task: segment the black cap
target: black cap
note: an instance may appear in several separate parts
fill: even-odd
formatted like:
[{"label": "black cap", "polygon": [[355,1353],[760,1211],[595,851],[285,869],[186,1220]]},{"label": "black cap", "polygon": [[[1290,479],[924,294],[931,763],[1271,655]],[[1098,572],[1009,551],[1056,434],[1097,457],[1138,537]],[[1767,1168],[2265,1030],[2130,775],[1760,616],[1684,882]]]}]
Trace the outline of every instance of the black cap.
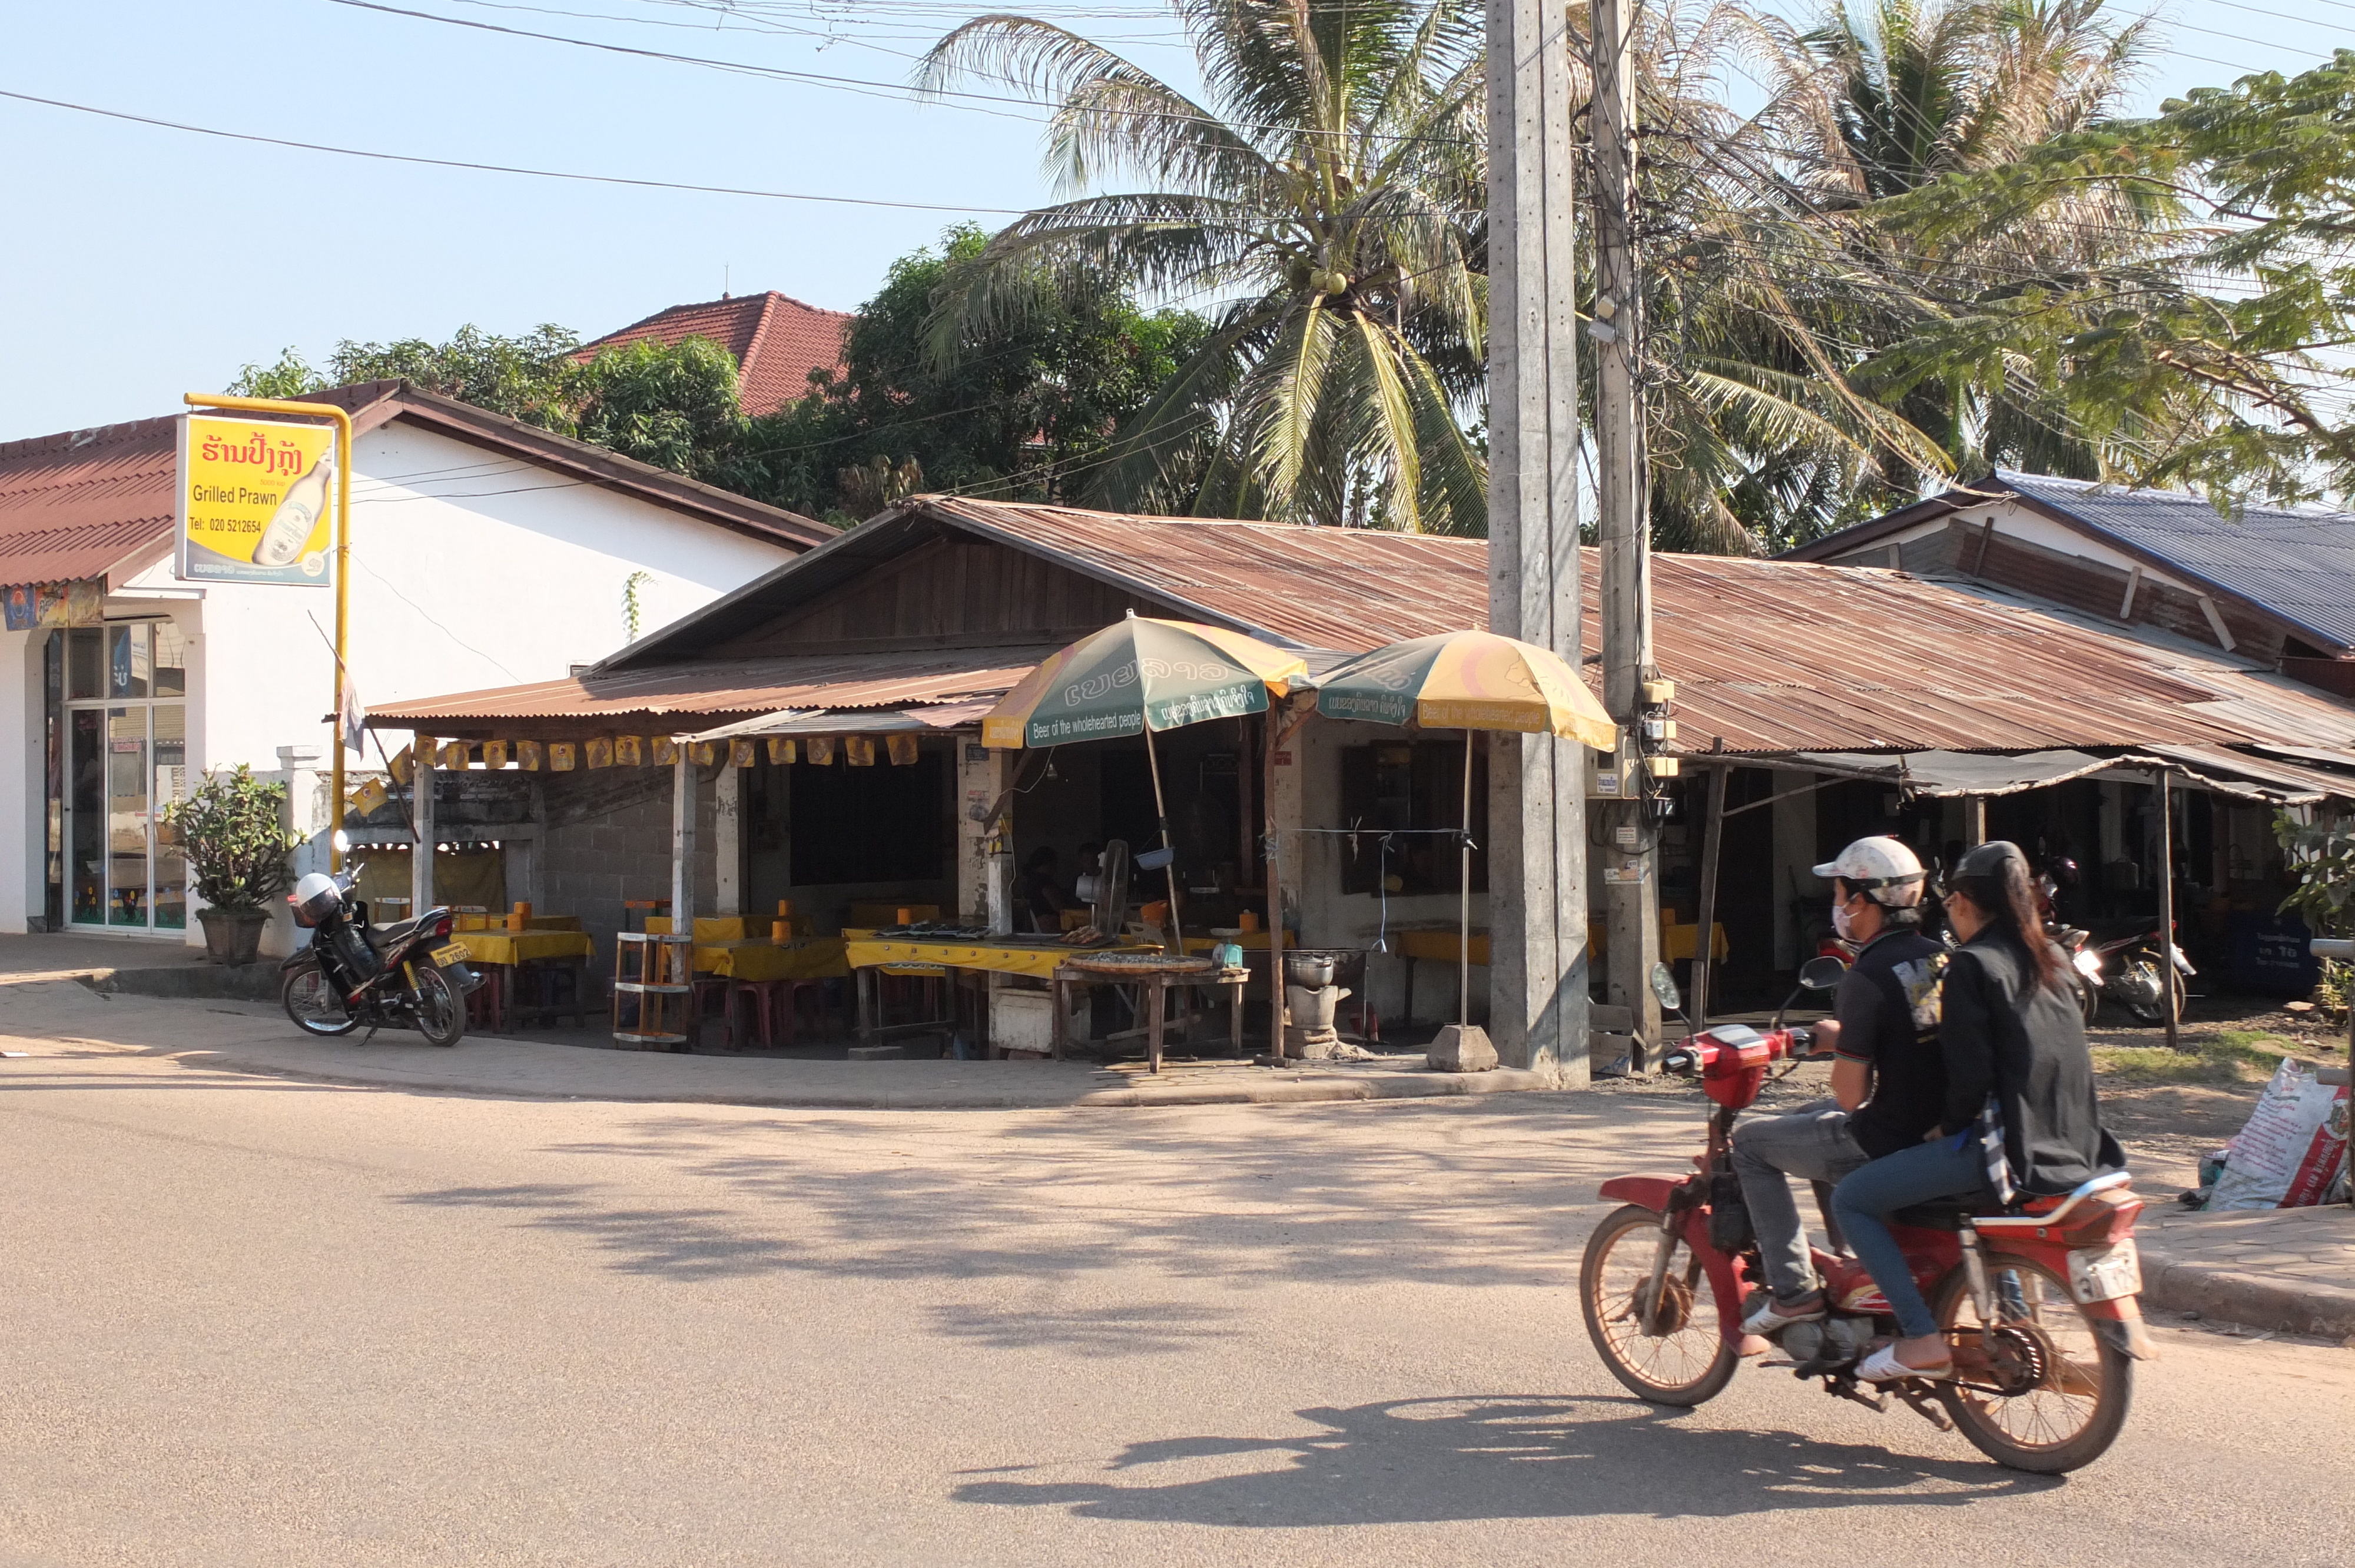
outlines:
[{"label": "black cap", "polygon": [[2024,875],[2028,869],[2027,858],[2018,845],[2008,841],[1991,841],[1971,848],[1958,861],[1950,875],[1950,880],[1980,878],[2001,881],[2007,864],[2017,863]]}]

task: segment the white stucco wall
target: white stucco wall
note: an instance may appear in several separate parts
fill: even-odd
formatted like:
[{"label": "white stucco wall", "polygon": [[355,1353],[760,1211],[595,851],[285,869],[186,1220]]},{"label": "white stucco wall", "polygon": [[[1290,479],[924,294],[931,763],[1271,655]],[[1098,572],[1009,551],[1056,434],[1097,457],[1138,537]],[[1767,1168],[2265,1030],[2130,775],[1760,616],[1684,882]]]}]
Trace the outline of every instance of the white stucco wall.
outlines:
[{"label": "white stucco wall", "polygon": [[[638,589],[641,633],[652,631],[783,563],[792,550],[398,421],[357,439],[354,461],[349,662],[364,704],[374,705],[556,678],[613,652],[627,641],[623,606],[625,583],[640,569],[651,576]],[[143,599],[144,592],[184,593],[166,556],[120,582],[106,607],[110,619],[162,612],[177,620],[189,640],[189,743],[191,773],[248,762],[259,771],[278,768],[279,746],[330,744],[332,590],[208,585],[199,598]],[[0,646],[0,734],[19,738],[20,758],[0,768],[0,930],[22,931],[41,908],[38,633],[12,632]]]}]

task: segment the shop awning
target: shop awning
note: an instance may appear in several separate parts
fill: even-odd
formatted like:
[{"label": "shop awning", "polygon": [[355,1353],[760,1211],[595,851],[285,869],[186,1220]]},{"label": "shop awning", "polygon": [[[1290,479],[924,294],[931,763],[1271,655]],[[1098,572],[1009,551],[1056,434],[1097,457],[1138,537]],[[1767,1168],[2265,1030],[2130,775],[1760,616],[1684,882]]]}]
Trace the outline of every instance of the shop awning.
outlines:
[{"label": "shop awning", "polygon": [[1934,798],[2001,796],[2064,782],[2117,766],[2115,759],[2068,748],[2019,754],[1996,754],[1938,750],[1899,753],[1798,752],[1787,754],[1788,765],[1843,777],[1890,783],[1915,796]]},{"label": "shop awning", "polygon": [[707,741],[773,736],[929,733],[977,725],[996,702],[994,697],[962,702],[887,709],[789,709],[695,734],[693,740]]}]

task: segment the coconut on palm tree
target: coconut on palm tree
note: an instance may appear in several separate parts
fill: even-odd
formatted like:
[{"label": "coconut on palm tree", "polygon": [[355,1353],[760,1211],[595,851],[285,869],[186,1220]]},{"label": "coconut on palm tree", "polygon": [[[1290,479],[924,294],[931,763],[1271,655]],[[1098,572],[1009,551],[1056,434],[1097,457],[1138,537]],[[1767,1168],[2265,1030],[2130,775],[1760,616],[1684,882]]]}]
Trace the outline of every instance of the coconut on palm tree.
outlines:
[{"label": "coconut on palm tree", "polygon": [[1480,9],[1464,0],[1171,0],[1197,57],[1199,99],[1067,28],[1026,16],[983,16],[947,34],[925,58],[919,84],[932,90],[977,79],[1026,90],[1051,102],[1049,166],[1066,199],[1012,223],[946,289],[937,321],[941,348],[1054,287],[1084,291],[1115,277],[1146,292],[1208,301],[1215,329],[1119,436],[1082,492],[1101,505],[1462,534],[1486,532],[1486,461],[1465,427],[1480,414],[1485,361],[1485,143]]}]

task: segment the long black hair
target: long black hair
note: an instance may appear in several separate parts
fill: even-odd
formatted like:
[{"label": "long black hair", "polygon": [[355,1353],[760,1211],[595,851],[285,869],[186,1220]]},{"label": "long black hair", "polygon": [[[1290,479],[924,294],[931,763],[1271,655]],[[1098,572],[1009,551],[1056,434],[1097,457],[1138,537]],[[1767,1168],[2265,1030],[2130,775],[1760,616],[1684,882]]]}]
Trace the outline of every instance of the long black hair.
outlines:
[{"label": "long black hair", "polygon": [[2065,987],[2068,972],[2067,959],[2045,933],[2026,858],[2016,844],[1998,840],[1977,847],[1964,855],[1948,881],[1949,890],[1960,892],[1995,925],[2007,932],[2028,950],[2040,987]]}]

